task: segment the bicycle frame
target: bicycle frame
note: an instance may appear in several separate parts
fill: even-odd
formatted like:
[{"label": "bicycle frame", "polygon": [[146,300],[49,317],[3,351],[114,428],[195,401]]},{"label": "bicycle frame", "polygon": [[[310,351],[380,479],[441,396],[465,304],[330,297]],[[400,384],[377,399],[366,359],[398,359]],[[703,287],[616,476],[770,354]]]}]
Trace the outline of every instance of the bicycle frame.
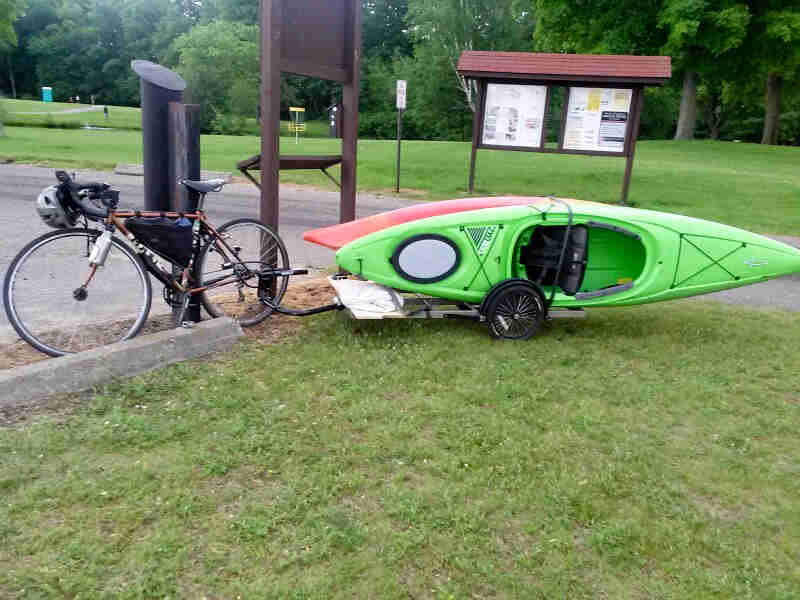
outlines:
[{"label": "bicycle frame", "polygon": [[[219,243],[218,249],[225,252],[226,261],[235,262],[236,253],[208,220],[203,210],[187,213],[125,210],[110,212],[105,226],[111,226],[122,234],[131,242],[136,253],[145,257],[144,263],[147,270],[166,286],[172,288],[181,293],[198,294],[210,289],[236,282],[240,279],[236,273],[218,277],[198,287],[190,287],[191,275],[195,261],[201,251],[202,233],[210,236],[211,240]],[[196,235],[190,263],[187,267],[181,269],[180,281],[173,273],[162,265],[161,261],[166,260],[171,267],[173,264],[149,248],[125,227],[124,220],[130,217],[144,217],[154,218],[163,217],[176,219],[183,217],[194,220],[193,228]],[[87,284],[91,279],[92,273]]]}]

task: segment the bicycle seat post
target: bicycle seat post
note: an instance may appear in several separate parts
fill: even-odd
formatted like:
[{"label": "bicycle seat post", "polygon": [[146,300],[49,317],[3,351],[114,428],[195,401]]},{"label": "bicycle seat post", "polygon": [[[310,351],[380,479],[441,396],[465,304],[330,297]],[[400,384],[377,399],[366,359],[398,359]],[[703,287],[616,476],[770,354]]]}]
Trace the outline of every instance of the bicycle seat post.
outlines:
[{"label": "bicycle seat post", "polygon": [[199,198],[197,208],[196,210],[202,210],[206,194],[211,191],[220,191],[225,184],[224,179],[215,179],[195,181],[191,180],[183,179],[179,181],[187,188],[199,194]]}]

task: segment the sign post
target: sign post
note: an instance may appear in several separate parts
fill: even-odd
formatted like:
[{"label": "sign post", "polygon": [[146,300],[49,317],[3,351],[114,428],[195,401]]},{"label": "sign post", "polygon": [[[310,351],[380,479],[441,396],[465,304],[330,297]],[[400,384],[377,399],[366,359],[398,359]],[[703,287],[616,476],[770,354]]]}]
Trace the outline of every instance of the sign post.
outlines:
[{"label": "sign post", "polygon": [[400,172],[401,150],[402,128],[402,121],[403,113],[406,107],[406,98],[407,80],[397,80],[396,91],[396,106],[398,111],[397,116],[397,150],[396,173],[396,182],[395,191],[399,193],[400,187]]}]

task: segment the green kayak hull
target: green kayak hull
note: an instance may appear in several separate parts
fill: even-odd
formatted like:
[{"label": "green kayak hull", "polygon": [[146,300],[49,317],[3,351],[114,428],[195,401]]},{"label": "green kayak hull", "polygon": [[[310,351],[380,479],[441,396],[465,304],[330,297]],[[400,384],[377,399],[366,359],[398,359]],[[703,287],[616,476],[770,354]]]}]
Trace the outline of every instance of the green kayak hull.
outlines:
[{"label": "green kayak hull", "polygon": [[[513,278],[532,279],[548,294],[555,290],[553,306],[568,308],[629,305],[671,300],[743,286],[800,272],[800,249],[744,230],[709,221],[674,214],[575,200],[565,200],[572,212],[572,231],[584,230],[584,251],[580,271],[579,283],[574,290],[533,267],[543,239],[564,237],[570,214],[565,205],[542,198],[532,198],[529,204],[460,212],[416,220],[377,231],[346,244],[336,254],[336,263],[347,271],[395,289],[469,303],[480,303],[494,284]],[[567,264],[574,257],[565,256]]]}]

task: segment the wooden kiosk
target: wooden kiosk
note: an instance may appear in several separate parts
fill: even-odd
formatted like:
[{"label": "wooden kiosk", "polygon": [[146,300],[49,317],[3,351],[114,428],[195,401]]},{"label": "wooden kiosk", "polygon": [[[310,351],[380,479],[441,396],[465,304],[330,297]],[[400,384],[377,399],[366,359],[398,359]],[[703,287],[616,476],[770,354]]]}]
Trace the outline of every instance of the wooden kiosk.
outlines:
[{"label": "wooden kiosk", "polygon": [[[469,181],[469,191],[473,193],[477,151],[485,149],[624,157],[626,162],[620,201],[626,203],[643,102],[643,88],[648,85],[662,85],[671,78],[671,59],[667,56],[589,55],[476,51],[466,51],[461,54],[457,67],[458,73],[477,82],[478,98],[474,119]],[[553,92],[556,87],[566,88],[555,145],[547,145],[548,134],[547,130]]]},{"label": "wooden kiosk", "polygon": [[[327,175],[326,169],[341,163],[340,208],[340,223],[355,219],[357,133],[358,125],[359,73],[361,37],[361,3],[357,0],[261,0],[261,153],[242,161],[237,166],[257,185],[249,170],[261,170],[261,188],[260,219],[277,230],[279,217],[279,169],[320,169]],[[340,82],[343,86],[342,111],[342,155],[311,156],[301,155],[281,156],[279,147],[280,127],[280,72],[286,72]]]}]

